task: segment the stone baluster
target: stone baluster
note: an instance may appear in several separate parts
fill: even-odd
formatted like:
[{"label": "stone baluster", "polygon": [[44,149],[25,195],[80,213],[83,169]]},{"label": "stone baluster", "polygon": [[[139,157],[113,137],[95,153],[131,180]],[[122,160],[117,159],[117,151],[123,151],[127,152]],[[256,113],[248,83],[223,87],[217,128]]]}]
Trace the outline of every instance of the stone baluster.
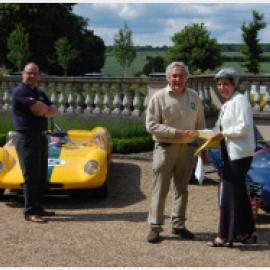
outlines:
[{"label": "stone baluster", "polygon": [[197,83],[197,92],[202,103],[204,104],[205,97],[204,96],[203,81],[202,83],[201,81]]},{"label": "stone baluster", "polygon": [[129,116],[131,112],[130,105],[131,107],[131,103],[129,93],[129,85],[125,84],[123,84],[124,92],[123,104],[124,110],[122,111],[122,115],[127,116]]},{"label": "stone baluster", "polygon": [[251,87],[251,83],[249,80],[247,83],[246,81],[245,88],[244,90],[243,88],[244,94],[250,102],[251,103],[250,93]]},{"label": "stone baluster", "polygon": [[75,104],[76,100],[75,102],[74,89],[74,85],[72,82],[70,85],[70,93],[68,95],[68,107],[66,111],[68,112],[66,113],[73,114],[75,113]]},{"label": "stone baluster", "polygon": [[3,86],[7,85],[3,82],[1,82],[0,89],[0,111],[2,111],[3,107],[3,97],[4,89],[5,87]]},{"label": "stone baluster", "polygon": [[203,86],[204,100],[204,108],[206,112],[210,112],[212,109],[210,95],[210,82],[208,81],[206,82],[205,82]]},{"label": "stone baluster", "polygon": [[3,111],[9,111],[11,108],[11,95],[10,95],[12,87],[12,82],[10,82],[6,84],[6,87],[3,94]]},{"label": "stone baluster", "polygon": [[76,96],[76,107],[75,111],[77,114],[81,114],[83,111],[84,102],[83,89],[83,85],[81,84],[79,84],[78,87],[79,88]]},{"label": "stone baluster", "polygon": [[12,104],[11,106],[12,102],[12,92],[14,88],[18,86],[18,82],[14,82],[14,81],[10,83],[9,86],[9,91],[10,89],[9,94],[10,92],[9,98],[10,102],[9,100],[10,108],[11,110]]},{"label": "stone baluster", "polygon": [[67,100],[65,92],[65,83],[62,82],[61,84],[60,82],[58,88],[60,92],[58,100],[59,108],[58,106],[58,111],[60,114],[64,114],[66,110],[66,100]]},{"label": "stone baluster", "polygon": [[111,102],[110,89],[110,85],[108,84],[104,84],[103,86],[105,90],[103,91],[105,91],[103,101],[103,109],[102,113],[108,115],[111,113]]},{"label": "stone baluster", "polygon": [[140,96],[140,89],[139,85],[136,85],[132,86],[136,89],[134,89],[135,93],[134,95],[133,104],[134,110],[132,112],[132,116],[139,117],[141,114],[141,106],[142,104]]},{"label": "stone baluster", "polygon": [[121,113],[121,107],[122,103],[121,94],[121,85],[117,85],[119,84],[115,85],[115,95],[113,100],[114,110],[112,112],[113,115],[120,115]]},{"label": "stone baluster", "polygon": [[147,94],[144,99],[143,104],[143,111],[141,116],[145,116],[146,115],[146,111],[148,106],[149,98],[149,94]]},{"label": "stone baluster", "polygon": [[53,104],[57,107],[58,107],[58,96],[57,89],[57,85],[56,83],[52,83],[52,89],[50,99]]},{"label": "stone baluster", "polygon": [[265,86],[265,91],[266,91],[265,95],[264,99],[265,97],[265,105],[263,109],[264,112],[270,112],[270,95],[269,91],[270,89],[269,87],[270,85],[266,83]]},{"label": "stone baluster", "polygon": [[76,93],[75,96],[75,111],[77,114],[81,114],[83,111],[82,105],[83,99],[82,94],[79,92],[80,93]]},{"label": "stone baluster", "polygon": [[260,96],[258,92],[259,91],[258,88],[258,84],[253,84],[251,85],[250,96],[251,100],[251,104],[253,104],[253,108],[252,106],[254,112],[256,112],[260,111]]},{"label": "stone baluster", "polygon": [[88,83],[85,86],[86,92],[86,94],[87,92],[85,101],[86,107],[84,111],[84,113],[88,115],[92,113],[93,109],[93,102],[92,85]]},{"label": "stone baluster", "polygon": [[10,100],[10,97],[9,90],[6,89],[4,92],[3,97],[3,111],[9,111],[10,107],[10,102],[9,104]]},{"label": "stone baluster", "polygon": [[259,102],[260,107],[260,111],[264,111],[264,107],[266,106],[266,97],[267,99],[266,94],[267,96],[266,86],[261,84],[261,83],[260,81],[259,88],[259,92],[260,104]]},{"label": "stone baluster", "polygon": [[102,110],[101,109],[102,104],[101,91],[100,84],[94,84],[95,90],[96,88],[96,93],[94,98],[94,102],[95,108],[93,111],[93,114],[100,114]]}]

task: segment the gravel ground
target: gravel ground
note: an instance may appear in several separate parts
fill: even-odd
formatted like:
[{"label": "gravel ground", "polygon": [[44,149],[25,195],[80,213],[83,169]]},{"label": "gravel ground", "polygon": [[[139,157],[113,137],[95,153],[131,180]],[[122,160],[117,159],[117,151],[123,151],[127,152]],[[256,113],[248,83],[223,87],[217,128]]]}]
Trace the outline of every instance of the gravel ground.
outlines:
[{"label": "gravel ground", "polygon": [[109,179],[110,196],[107,200],[101,201],[92,198],[86,199],[76,199],[65,196],[46,196],[46,204],[48,209],[56,211],[58,216],[51,218],[47,224],[37,224],[25,222],[22,215],[23,205],[22,197],[7,194],[0,203],[1,214],[0,219],[1,239],[0,244],[0,266],[50,267],[59,266],[66,267],[73,266],[78,267],[83,266],[87,267],[112,266],[118,267],[125,266],[145,267],[150,266],[160,267],[209,266],[270,266],[270,216],[260,211],[257,221],[258,235],[258,243],[254,245],[244,245],[238,244],[233,248],[213,248],[207,247],[206,242],[214,237],[217,227],[218,216],[217,197],[217,177],[215,173],[207,173],[207,178],[203,186],[190,185],[187,227],[196,234],[196,239],[189,241],[180,240],[170,233],[170,193],[166,206],[166,218],[162,242],[158,244],[148,244],[145,239],[149,229],[146,222],[151,190],[151,160],[120,159],[114,156]]}]

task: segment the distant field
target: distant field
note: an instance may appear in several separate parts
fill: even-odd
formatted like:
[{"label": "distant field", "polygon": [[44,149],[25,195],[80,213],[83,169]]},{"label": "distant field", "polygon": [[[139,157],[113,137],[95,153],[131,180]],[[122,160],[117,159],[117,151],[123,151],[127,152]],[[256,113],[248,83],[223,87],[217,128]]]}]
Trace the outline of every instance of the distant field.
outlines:
[{"label": "distant field", "polygon": [[[149,52],[145,51],[147,52],[137,52],[136,58],[135,59],[130,67],[127,72],[127,76],[135,76],[136,73],[142,70],[143,67],[146,62],[146,57],[149,56],[164,56],[165,52],[164,51],[158,52]],[[107,56],[106,54],[106,61],[104,67],[102,71],[106,73],[108,73],[115,77],[121,77],[123,73],[121,66],[118,64],[116,60],[112,54],[108,54]]]},{"label": "distant field", "polygon": [[[162,51],[158,52],[160,51],[155,52],[151,51],[147,51],[143,52],[137,52],[137,55],[135,59],[130,67],[127,72],[127,76],[134,77],[137,72],[141,71],[143,67],[146,62],[146,57],[149,56],[164,56],[166,52]],[[106,61],[103,69],[102,70],[103,72],[111,74],[111,76],[116,77],[122,77],[123,72],[121,67],[116,61],[116,60],[112,54],[108,54],[106,57]],[[243,67],[241,67],[241,63],[239,62],[224,62],[222,66],[217,69],[219,69],[223,67],[232,67],[236,69],[240,74],[244,74],[245,72]],[[265,62],[261,63],[261,74],[270,74],[270,63],[268,62]],[[233,56],[238,57],[236,56],[241,56],[241,52],[223,52],[224,56]],[[267,52],[262,55],[270,57],[270,52]]]}]

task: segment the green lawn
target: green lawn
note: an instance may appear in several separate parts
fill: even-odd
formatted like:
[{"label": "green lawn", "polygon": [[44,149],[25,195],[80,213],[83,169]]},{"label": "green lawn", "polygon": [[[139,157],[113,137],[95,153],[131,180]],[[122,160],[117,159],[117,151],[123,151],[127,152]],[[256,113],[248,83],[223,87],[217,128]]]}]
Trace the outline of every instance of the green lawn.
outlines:
[{"label": "green lawn", "polygon": [[[137,52],[136,58],[135,59],[130,67],[127,71],[127,76],[134,77],[137,72],[141,71],[146,61],[146,57],[149,56],[164,56],[165,52],[164,51],[158,52],[149,52],[145,51],[147,52]],[[106,61],[103,69],[102,70],[103,72],[108,73],[112,76],[115,77],[122,77],[123,72],[121,67],[117,62],[115,58],[112,54],[107,54],[106,57]]]},{"label": "green lawn", "polygon": [[[159,51],[155,52],[151,51],[146,51],[144,52],[137,52],[137,55],[135,59],[132,64],[127,71],[127,75],[128,77],[132,77],[136,75],[136,73],[142,70],[144,65],[146,62],[146,57],[149,56],[165,56],[166,51]],[[106,57],[106,61],[103,69],[102,70],[103,72],[108,73],[113,77],[122,77],[123,72],[121,67],[117,62],[113,55],[111,54],[107,54]],[[222,66],[213,71],[214,72],[219,69],[225,67],[232,67],[236,69],[240,74],[247,74],[244,69],[239,62],[224,62]],[[265,62],[261,63],[261,74],[270,74],[270,63],[268,62]],[[223,55],[228,56],[241,56],[241,52],[223,52]],[[267,52],[262,55],[270,57],[270,52]]]}]

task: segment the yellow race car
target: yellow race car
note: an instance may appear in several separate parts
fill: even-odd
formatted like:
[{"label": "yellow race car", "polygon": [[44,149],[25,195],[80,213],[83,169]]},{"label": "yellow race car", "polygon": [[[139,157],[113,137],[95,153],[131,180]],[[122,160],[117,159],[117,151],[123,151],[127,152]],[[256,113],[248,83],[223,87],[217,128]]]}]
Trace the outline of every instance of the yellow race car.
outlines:
[{"label": "yellow race car", "polygon": [[[54,133],[48,133],[49,148],[48,169],[48,184],[49,190],[66,190],[73,195],[79,194],[90,190],[94,191],[95,196],[99,198],[106,198],[108,193],[107,186],[107,178],[110,162],[110,157],[112,149],[112,143],[110,135],[106,129],[102,127],[97,127],[89,131],[85,130],[70,130],[66,132],[61,130]],[[23,190],[23,178],[18,159],[14,145],[15,132],[9,132],[9,141],[2,147],[0,147],[0,191],[3,195],[4,189]]]}]

